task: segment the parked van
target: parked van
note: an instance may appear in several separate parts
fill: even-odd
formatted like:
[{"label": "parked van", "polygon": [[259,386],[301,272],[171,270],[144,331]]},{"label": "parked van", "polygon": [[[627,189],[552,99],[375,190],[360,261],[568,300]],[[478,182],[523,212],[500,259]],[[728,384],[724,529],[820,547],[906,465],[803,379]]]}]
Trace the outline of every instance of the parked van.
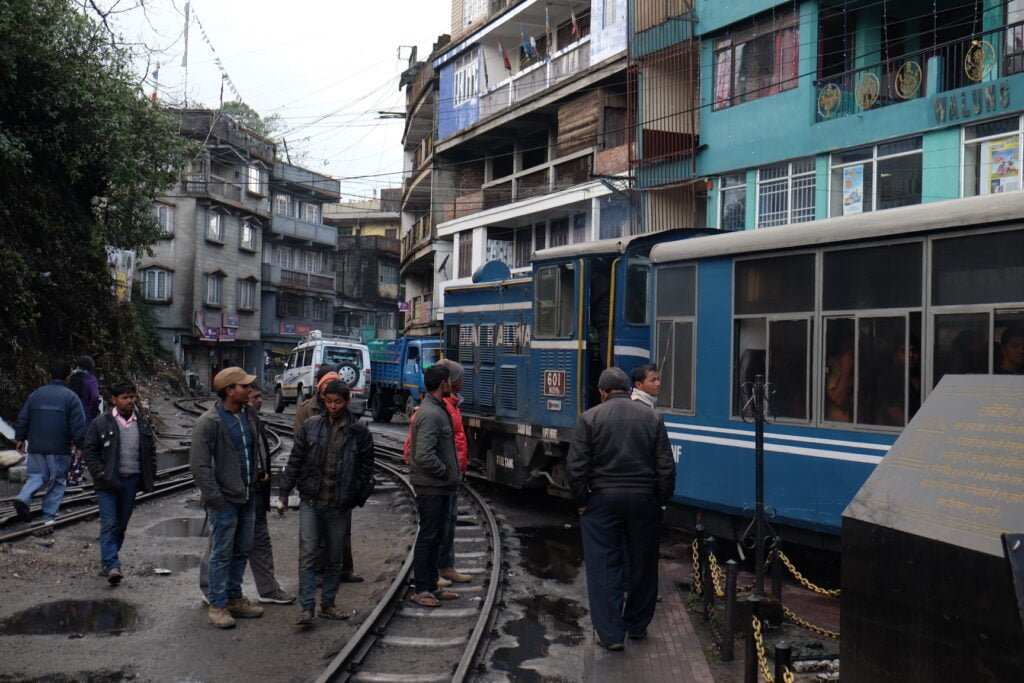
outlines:
[{"label": "parked van", "polygon": [[353,414],[361,417],[365,410],[365,396],[370,384],[371,363],[368,347],[360,342],[359,338],[328,335],[318,330],[313,330],[308,337],[304,338],[288,356],[285,371],[275,380],[275,411],[281,413],[287,404],[300,402],[312,396],[315,390],[315,375],[323,364],[336,366],[340,378],[351,388],[351,398],[349,408]]}]

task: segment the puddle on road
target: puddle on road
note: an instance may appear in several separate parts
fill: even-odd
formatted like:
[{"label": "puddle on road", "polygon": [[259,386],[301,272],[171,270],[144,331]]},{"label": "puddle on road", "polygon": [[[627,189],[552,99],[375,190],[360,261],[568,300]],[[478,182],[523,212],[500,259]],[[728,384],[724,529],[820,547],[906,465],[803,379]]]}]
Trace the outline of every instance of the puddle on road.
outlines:
[{"label": "puddle on road", "polygon": [[517,639],[517,646],[496,649],[491,659],[492,668],[511,673],[513,680],[528,683],[536,683],[560,679],[526,668],[521,668],[524,662],[545,657],[549,654],[549,647],[553,644],[569,646],[577,645],[583,641],[584,633],[578,622],[587,612],[577,602],[564,598],[554,598],[544,595],[515,599],[514,603],[525,608],[525,615],[521,618],[506,624],[502,631]]},{"label": "puddle on road", "polygon": [[201,559],[198,555],[180,555],[176,556],[161,556],[156,558],[153,563],[154,568],[161,568],[170,570],[176,573],[181,573],[199,567]]},{"label": "puddle on road", "polygon": [[578,576],[583,557],[580,532],[576,526],[568,529],[560,527],[529,527],[517,529],[517,535],[521,543],[522,564],[529,573],[540,578],[556,580],[562,582],[570,582]]},{"label": "puddle on road", "polygon": [[177,519],[171,519],[160,522],[148,528],[147,532],[152,535],[167,537],[192,537],[209,536],[209,525],[206,525],[204,530],[204,518],[179,518]]},{"label": "puddle on road", "polygon": [[95,601],[83,600],[67,600],[48,603],[20,612],[5,620],[0,625],[0,635],[118,635],[127,630],[134,630],[139,620],[136,608],[128,603],[113,599]]},{"label": "puddle on road", "polygon": [[177,453],[163,452],[157,454],[157,470],[160,471],[174,467],[181,467],[189,464],[189,453]]}]

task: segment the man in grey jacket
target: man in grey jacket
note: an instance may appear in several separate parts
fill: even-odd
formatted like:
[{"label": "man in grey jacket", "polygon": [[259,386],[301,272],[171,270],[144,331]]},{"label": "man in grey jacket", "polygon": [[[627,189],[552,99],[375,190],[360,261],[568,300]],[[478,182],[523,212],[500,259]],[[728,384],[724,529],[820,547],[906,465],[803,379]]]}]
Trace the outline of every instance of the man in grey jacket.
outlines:
[{"label": "man in grey jacket", "polygon": [[[613,367],[602,372],[598,384],[602,403],[582,414],[578,419],[567,461],[569,487],[580,513],[590,610],[599,645],[610,650],[622,650],[624,638],[644,639],[655,610],[658,591],[658,546],[662,509],[675,489],[675,466],[663,418],[640,402],[629,400],[630,382],[623,371]],[[625,540],[629,571],[624,581],[623,535]],[[625,582],[628,600],[622,595]]]},{"label": "man in grey jacket", "polygon": [[241,583],[253,540],[256,488],[268,475],[260,466],[266,460],[260,456],[261,443],[256,417],[248,406],[249,388],[256,378],[237,367],[229,367],[219,372],[212,382],[220,400],[196,420],[194,427],[190,455],[190,467],[210,519],[211,529],[209,579],[209,623],[218,628],[231,628],[235,626],[234,618],[256,618],[262,616],[263,610],[242,595]]},{"label": "man in grey jacket", "polygon": [[460,478],[452,420],[442,400],[452,393],[448,368],[438,363],[424,371],[424,381],[428,394],[421,403],[412,426],[412,448],[410,460],[410,480],[415,489],[419,516],[419,530],[414,549],[414,593],[410,600],[424,607],[439,607],[440,601],[458,598],[457,593],[437,588],[438,571],[437,566],[440,554],[443,529],[448,525],[451,512],[450,497],[456,495]]}]

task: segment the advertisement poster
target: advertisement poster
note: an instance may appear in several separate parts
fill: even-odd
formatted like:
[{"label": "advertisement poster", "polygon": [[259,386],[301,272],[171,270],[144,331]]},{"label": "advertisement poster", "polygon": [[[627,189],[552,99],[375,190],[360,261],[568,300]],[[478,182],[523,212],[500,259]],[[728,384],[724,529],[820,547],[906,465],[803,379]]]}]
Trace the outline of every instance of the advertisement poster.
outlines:
[{"label": "advertisement poster", "polygon": [[988,185],[990,193],[1003,193],[1020,189],[1020,151],[1019,140],[1015,137],[989,142],[987,155],[988,167]]},{"label": "advertisement poster", "polygon": [[112,281],[112,292],[119,301],[126,302],[131,300],[131,285],[135,268],[135,251],[125,250],[113,247],[107,247],[108,268]]},{"label": "advertisement poster", "polygon": [[848,215],[863,213],[864,169],[864,165],[857,165],[843,169],[843,215]]}]

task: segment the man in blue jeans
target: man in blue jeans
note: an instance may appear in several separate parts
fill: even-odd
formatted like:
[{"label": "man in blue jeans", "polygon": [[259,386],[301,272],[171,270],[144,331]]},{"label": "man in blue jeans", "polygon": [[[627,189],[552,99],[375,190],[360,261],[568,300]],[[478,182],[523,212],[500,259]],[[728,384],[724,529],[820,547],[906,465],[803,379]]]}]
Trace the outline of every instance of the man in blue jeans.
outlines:
[{"label": "man in blue jeans", "polygon": [[114,410],[100,415],[90,423],[85,439],[85,461],[94,482],[100,514],[100,548],[102,569],[110,584],[116,586],[121,582],[123,575],[119,554],[134,507],[138,490],[153,491],[156,467],[156,454],[154,434],[146,418],[135,411],[136,391],[131,382],[119,382],[112,385],[109,391]]},{"label": "man in blue jeans", "polygon": [[80,458],[86,427],[82,405],[75,393],[68,389],[65,383],[72,371],[67,361],[57,360],[51,366],[52,381],[34,391],[25,402],[15,423],[16,447],[19,453],[27,454],[27,479],[13,503],[17,515],[23,522],[31,522],[32,517],[29,506],[33,494],[45,485],[50,486],[42,498],[43,525],[53,525],[64,494],[73,445]]},{"label": "man in blue jeans", "polygon": [[321,390],[325,413],[308,418],[298,431],[289,459],[280,479],[280,513],[284,515],[291,489],[297,486],[301,499],[300,505],[299,596],[301,611],[295,623],[301,627],[313,624],[316,599],[316,561],[319,542],[323,537],[325,550],[320,616],[334,620],[348,619],[349,614],[334,604],[341,578],[344,547],[350,530],[351,510],[364,504],[373,490],[374,447],[371,432],[349,411],[350,389],[342,380],[332,380]]},{"label": "man in blue jeans", "polygon": [[268,475],[260,465],[267,460],[259,454],[262,447],[255,415],[248,405],[249,386],[257,379],[236,366],[223,369],[214,377],[213,386],[220,400],[196,420],[193,431],[190,455],[190,467],[210,519],[211,545],[209,572],[209,623],[218,628],[234,628],[236,618],[259,618],[264,611],[242,595],[241,583],[253,541],[256,489]]}]

